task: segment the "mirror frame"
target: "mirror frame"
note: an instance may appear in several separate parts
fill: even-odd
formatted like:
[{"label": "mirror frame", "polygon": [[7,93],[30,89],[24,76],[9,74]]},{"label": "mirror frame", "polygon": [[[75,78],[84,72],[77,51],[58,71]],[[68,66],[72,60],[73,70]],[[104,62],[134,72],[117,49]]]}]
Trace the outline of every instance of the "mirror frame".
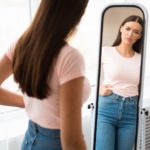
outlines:
[{"label": "mirror frame", "polygon": [[134,150],[138,150],[137,147],[140,141],[140,134],[139,130],[141,129],[140,123],[139,125],[141,111],[142,111],[143,93],[143,88],[144,80],[145,64],[146,46],[147,36],[146,32],[147,30],[148,14],[146,9],[143,5],[135,3],[123,3],[119,4],[112,4],[105,7],[102,12],[100,18],[101,23],[100,24],[100,31],[99,36],[100,34],[99,45],[99,55],[98,66],[97,71],[98,69],[97,77],[96,94],[95,108],[94,119],[94,124],[93,137],[92,141],[93,145],[92,149],[95,150],[96,142],[96,134],[97,122],[98,104],[99,87],[100,83],[101,71],[100,67],[101,63],[101,58],[103,41],[103,32],[104,16],[106,11],[110,8],[117,7],[115,8],[122,7],[133,7],[139,9],[143,15],[144,26],[143,37],[144,35],[143,42],[143,50],[141,53],[142,56],[141,59],[140,73],[139,90],[138,108],[137,117],[136,137],[135,141],[135,145]]}]

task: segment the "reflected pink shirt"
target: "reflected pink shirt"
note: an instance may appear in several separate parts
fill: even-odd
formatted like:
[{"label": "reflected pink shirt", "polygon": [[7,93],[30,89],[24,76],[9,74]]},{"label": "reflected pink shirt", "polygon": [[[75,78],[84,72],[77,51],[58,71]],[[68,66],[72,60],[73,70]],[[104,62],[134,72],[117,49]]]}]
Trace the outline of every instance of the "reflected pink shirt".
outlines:
[{"label": "reflected pink shirt", "polygon": [[117,51],[115,47],[103,47],[102,52],[102,68],[104,73],[104,77],[103,84],[110,84],[114,87],[112,89],[114,93],[125,97],[134,96],[138,95],[138,88],[140,76],[140,70],[141,54],[135,53],[133,57],[127,58],[120,55]]},{"label": "reflected pink shirt", "polygon": [[[67,45],[62,48],[62,49],[58,57],[57,61],[55,65],[54,71],[51,82],[49,83],[52,89],[53,93],[47,98],[42,101],[41,101],[36,98],[30,97],[25,94],[24,95],[25,108],[28,116],[31,120],[37,123],[41,126],[46,128],[55,129],[59,129],[60,127],[59,103],[59,98],[58,100],[59,93],[58,93],[60,85],[61,85],[70,80],[83,76],[85,77],[84,83],[83,102],[87,99],[88,99],[90,92],[90,85],[86,77],[85,76],[85,67],[84,60],[82,56],[79,51],[68,45]],[[15,44],[10,47],[11,48],[7,51],[6,55],[11,61],[13,60],[13,56]]]}]

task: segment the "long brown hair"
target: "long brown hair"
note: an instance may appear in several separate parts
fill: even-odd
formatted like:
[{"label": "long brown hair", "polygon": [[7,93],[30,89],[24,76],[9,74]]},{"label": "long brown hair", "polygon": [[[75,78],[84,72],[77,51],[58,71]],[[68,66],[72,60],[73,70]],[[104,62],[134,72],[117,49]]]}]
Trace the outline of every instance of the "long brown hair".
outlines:
[{"label": "long brown hair", "polygon": [[[117,37],[112,46],[118,46],[121,42],[121,34],[120,29],[125,23],[130,22],[130,21],[139,23],[142,27],[143,28],[144,28],[144,23],[142,18],[136,15],[132,15],[132,16],[127,17],[122,23],[120,26],[119,31]],[[143,31],[144,29],[142,29],[142,33],[140,34],[142,34],[141,38],[136,41],[133,46],[133,50],[139,53],[140,53],[143,47]]]},{"label": "long brown hair", "polygon": [[19,39],[17,43],[15,48],[15,52],[13,62],[13,69],[14,77],[15,81],[19,83],[19,86],[22,92],[27,94],[29,96],[38,98],[42,100],[47,97],[51,92],[51,88],[48,83],[48,80],[52,78],[53,68],[54,64],[61,49],[66,43],[66,39],[75,28],[84,13],[88,0],[41,0],[41,3],[35,16],[31,24],[21,37]]}]

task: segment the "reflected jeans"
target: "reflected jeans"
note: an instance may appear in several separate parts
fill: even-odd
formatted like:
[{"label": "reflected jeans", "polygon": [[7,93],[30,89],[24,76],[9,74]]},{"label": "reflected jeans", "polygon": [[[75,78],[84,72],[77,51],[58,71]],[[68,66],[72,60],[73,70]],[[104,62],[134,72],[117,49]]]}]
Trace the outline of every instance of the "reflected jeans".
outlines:
[{"label": "reflected jeans", "polygon": [[136,129],[137,109],[138,96],[128,97],[126,98],[113,93],[114,94],[112,94],[108,96],[99,96],[98,113],[96,135],[96,150],[133,150],[134,145],[135,141]]},{"label": "reflected jeans", "polygon": [[58,129],[50,129],[44,128],[38,125],[30,120],[29,123],[28,128],[25,135],[22,145],[21,150],[62,150],[61,146],[60,137],[60,130]]}]

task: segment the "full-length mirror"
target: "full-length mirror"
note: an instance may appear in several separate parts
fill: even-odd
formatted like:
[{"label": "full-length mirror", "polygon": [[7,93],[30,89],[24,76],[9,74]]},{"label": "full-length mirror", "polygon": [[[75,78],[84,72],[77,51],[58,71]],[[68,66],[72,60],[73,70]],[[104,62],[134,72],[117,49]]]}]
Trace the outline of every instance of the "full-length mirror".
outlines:
[{"label": "full-length mirror", "polygon": [[113,5],[115,6],[110,6],[105,9],[102,16],[100,47],[99,64],[98,87],[97,96],[95,125],[94,146],[94,150],[131,150],[136,149],[136,143],[135,145],[136,137],[137,124],[138,114],[138,105],[140,92],[141,72],[142,57],[143,49],[145,18],[143,11],[139,6],[123,5]]}]

